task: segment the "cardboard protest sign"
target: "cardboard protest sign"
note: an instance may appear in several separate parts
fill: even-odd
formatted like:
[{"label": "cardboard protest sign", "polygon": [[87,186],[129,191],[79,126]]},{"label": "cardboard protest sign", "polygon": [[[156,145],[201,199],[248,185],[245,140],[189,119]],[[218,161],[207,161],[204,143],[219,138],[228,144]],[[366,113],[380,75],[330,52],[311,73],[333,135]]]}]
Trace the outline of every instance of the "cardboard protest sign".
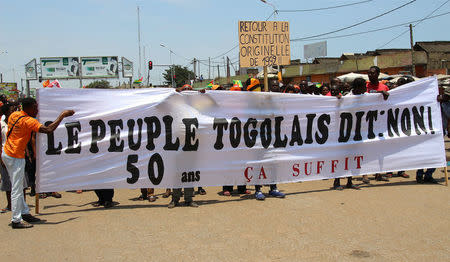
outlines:
[{"label": "cardboard protest sign", "polygon": [[254,67],[278,65],[290,65],[290,45],[289,22],[281,21],[238,21],[239,45],[240,67]]}]

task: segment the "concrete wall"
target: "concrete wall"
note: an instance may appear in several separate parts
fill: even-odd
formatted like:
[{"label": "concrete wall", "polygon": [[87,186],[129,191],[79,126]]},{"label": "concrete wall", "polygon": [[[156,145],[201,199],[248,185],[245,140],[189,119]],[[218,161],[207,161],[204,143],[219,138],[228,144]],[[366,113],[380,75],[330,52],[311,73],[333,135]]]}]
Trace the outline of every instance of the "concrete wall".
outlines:
[{"label": "concrete wall", "polygon": [[[354,59],[341,60],[333,64],[328,63],[324,64],[306,64],[287,66],[285,68],[285,74],[283,74],[283,78],[293,79],[294,81],[305,80],[310,77],[312,82],[329,82],[330,79],[337,76],[352,72],[366,73],[369,68],[375,65],[379,67],[383,73],[394,74],[404,71],[411,71],[411,60],[412,62],[411,52],[407,51],[400,51],[402,52],[390,53],[374,56],[361,56]],[[422,73],[417,75],[421,77],[427,75],[427,72],[424,67],[427,63],[427,54],[423,51],[416,51],[414,54],[414,58],[416,65],[416,70]]]}]

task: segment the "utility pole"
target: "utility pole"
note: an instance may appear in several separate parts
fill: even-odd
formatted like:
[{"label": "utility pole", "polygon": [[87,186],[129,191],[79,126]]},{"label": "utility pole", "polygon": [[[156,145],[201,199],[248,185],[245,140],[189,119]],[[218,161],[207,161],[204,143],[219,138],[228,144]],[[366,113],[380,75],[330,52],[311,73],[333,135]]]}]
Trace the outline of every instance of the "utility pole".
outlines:
[{"label": "utility pole", "polygon": [[198,77],[199,79],[201,75],[200,66],[200,60],[197,60],[198,67],[198,71],[197,71],[199,76]]},{"label": "utility pole", "polygon": [[149,86],[150,74],[150,70],[147,70],[148,74],[147,75],[147,89]]},{"label": "utility pole", "polygon": [[[144,44],[143,49],[143,56],[144,64],[148,63],[146,61],[146,54],[145,49],[146,49]],[[143,72],[145,76],[145,71],[148,69],[145,65],[144,67],[144,72]],[[145,82],[144,83],[145,85]]]},{"label": "utility pole", "polygon": [[30,80],[27,79],[26,82],[26,91],[27,97],[30,97]]},{"label": "utility pole", "polygon": [[217,67],[218,75],[218,81],[220,78],[220,68],[218,63]]},{"label": "utility pole", "polygon": [[4,74],[0,73],[0,83],[3,83],[3,75]]},{"label": "utility pole", "polygon": [[224,72],[226,72],[226,62],[225,57],[223,57],[223,61],[224,65],[223,63],[224,68]]},{"label": "utility pole", "polygon": [[415,64],[414,57],[414,52],[413,47],[414,49],[413,35],[412,24],[409,25],[410,33],[410,37],[411,53],[411,59],[412,71],[412,75],[415,76],[416,76]]},{"label": "utility pole", "polygon": [[138,26],[138,41],[139,57],[139,70],[138,75],[139,73],[139,79],[141,76],[141,68],[142,64],[141,59],[141,47],[140,30],[140,19],[139,6],[137,6],[137,10]]},{"label": "utility pole", "polygon": [[194,83],[195,81],[195,80],[197,77],[196,65],[196,61],[197,61],[195,57],[193,60],[193,64],[194,78]]},{"label": "utility pole", "polygon": [[240,55],[239,53],[238,64],[239,75],[241,75],[241,71],[240,60]]},{"label": "utility pole", "polygon": [[82,77],[83,73],[82,72],[82,68],[81,63],[78,63],[79,77],[80,89],[83,88],[83,84]]},{"label": "utility pole", "polygon": [[[151,86],[150,85],[150,72],[149,63],[151,58],[150,53],[150,49],[151,51],[150,45],[147,45],[147,52],[145,53],[146,46],[144,43],[144,68],[146,68],[147,72],[147,87]],[[152,61],[152,65],[153,67],[153,63]],[[148,57],[146,55],[147,53]]]},{"label": "utility pole", "polygon": [[172,78],[171,76],[172,84],[172,88],[176,88],[176,83],[174,79],[175,70],[174,69],[174,65],[172,61],[172,50],[168,49],[170,50],[170,56],[171,70]]},{"label": "utility pole", "polygon": [[209,60],[208,58],[209,62],[208,73],[208,79],[211,79],[211,60],[209,56]]},{"label": "utility pole", "polygon": [[230,67],[230,61],[228,55],[227,58],[227,82],[228,84],[231,83]]}]

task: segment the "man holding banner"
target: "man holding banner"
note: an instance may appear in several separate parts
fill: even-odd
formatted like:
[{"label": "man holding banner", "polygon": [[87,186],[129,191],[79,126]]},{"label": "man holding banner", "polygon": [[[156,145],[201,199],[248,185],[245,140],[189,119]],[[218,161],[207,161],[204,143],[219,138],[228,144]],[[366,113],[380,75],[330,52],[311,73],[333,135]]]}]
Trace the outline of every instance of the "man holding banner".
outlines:
[{"label": "man holding banner", "polygon": [[7,138],[2,155],[2,159],[10,175],[12,183],[12,190],[11,194],[12,206],[12,228],[16,229],[21,228],[29,228],[33,226],[27,223],[36,223],[42,220],[31,215],[28,207],[24,199],[23,190],[23,186],[25,163],[25,149],[27,144],[31,137],[31,132],[52,133],[58,126],[63,119],[74,114],[74,110],[66,110],[61,113],[58,118],[49,125],[45,126],[38,122],[35,118],[38,113],[38,106],[36,100],[32,98],[26,98],[22,100],[22,111],[13,112],[8,120],[8,124],[9,130],[7,134]]}]

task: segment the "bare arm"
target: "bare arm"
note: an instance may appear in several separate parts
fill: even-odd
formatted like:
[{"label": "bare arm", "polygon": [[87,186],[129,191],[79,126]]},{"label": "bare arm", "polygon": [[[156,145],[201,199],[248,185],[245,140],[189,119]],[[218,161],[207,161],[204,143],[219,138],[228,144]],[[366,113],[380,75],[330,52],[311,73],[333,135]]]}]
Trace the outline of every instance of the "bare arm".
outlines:
[{"label": "bare arm", "polygon": [[384,100],[387,100],[389,96],[389,95],[388,91],[381,91],[381,92],[383,95]]},{"label": "bare arm", "polygon": [[65,117],[72,116],[75,112],[72,110],[66,110],[62,112],[61,113],[56,120],[51,123],[50,125],[46,126],[42,126],[39,128],[39,132],[42,133],[51,133],[58,127],[60,123]]},{"label": "bare arm", "polygon": [[34,131],[31,138],[31,143],[33,154],[33,159],[36,159],[36,134]]}]

